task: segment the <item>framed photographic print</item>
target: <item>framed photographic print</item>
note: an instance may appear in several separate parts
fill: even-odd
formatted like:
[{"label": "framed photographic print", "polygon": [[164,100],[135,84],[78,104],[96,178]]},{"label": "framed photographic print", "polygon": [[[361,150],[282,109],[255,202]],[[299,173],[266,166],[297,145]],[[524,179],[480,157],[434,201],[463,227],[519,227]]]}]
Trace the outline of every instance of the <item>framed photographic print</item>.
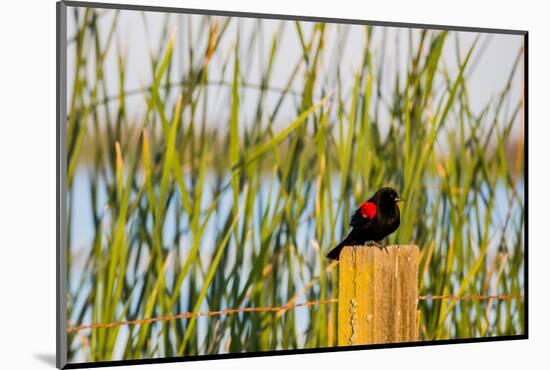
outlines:
[{"label": "framed photographic print", "polygon": [[57,272],[57,366],[63,368],[196,360],[517,339],[527,339],[527,31],[327,18],[64,1],[57,4],[58,239]]}]

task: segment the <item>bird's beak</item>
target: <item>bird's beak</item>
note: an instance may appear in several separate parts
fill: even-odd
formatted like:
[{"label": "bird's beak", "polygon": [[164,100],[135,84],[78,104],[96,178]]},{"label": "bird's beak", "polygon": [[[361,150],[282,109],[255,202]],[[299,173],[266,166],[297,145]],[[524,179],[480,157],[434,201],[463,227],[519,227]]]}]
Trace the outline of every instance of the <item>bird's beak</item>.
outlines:
[{"label": "bird's beak", "polygon": [[399,202],[403,202],[406,200],[402,198],[400,198],[399,196],[395,198],[395,202],[397,203]]}]

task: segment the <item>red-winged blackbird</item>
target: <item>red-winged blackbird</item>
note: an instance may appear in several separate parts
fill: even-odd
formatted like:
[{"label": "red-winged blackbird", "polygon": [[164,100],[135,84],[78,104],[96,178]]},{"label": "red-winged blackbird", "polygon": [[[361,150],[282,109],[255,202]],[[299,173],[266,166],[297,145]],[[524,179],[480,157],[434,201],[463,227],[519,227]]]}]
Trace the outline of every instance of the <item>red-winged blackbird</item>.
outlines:
[{"label": "red-winged blackbird", "polygon": [[389,187],[385,187],[380,189],[368,200],[362,204],[353,214],[350,222],[351,230],[345,239],[327,254],[327,258],[331,259],[338,260],[341,249],[345,246],[363,245],[370,242],[377,246],[377,242],[394,232],[400,226],[400,215],[399,208],[397,203],[404,200],[400,198],[395,190]]}]

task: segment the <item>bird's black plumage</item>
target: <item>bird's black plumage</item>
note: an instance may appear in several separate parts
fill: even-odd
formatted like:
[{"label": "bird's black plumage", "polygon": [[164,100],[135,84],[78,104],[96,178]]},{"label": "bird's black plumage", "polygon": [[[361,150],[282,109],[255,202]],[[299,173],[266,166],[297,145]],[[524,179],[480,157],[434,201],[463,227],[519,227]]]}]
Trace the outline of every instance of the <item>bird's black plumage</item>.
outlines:
[{"label": "bird's black plumage", "polygon": [[341,249],[345,246],[365,245],[368,242],[376,242],[380,241],[395,231],[399,227],[400,221],[400,214],[398,202],[402,200],[393,188],[385,187],[378,190],[369,200],[365,202],[352,214],[350,222],[351,230],[344,240],[340,243],[327,254],[327,258],[331,259],[338,260]]}]

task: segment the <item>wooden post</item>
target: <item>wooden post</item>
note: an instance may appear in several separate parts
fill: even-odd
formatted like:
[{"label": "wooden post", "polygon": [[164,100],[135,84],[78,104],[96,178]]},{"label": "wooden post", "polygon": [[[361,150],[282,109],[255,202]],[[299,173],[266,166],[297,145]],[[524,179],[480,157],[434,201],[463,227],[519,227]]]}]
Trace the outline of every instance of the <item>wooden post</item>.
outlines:
[{"label": "wooden post", "polygon": [[417,325],[418,278],[419,250],[416,245],[387,246],[387,251],[374,247],[359,246],[355,247],[346,247],[341,251],[339,259],[338,335],[338,346],[344,346],[363,344],[391,343],[417,341]]}]

